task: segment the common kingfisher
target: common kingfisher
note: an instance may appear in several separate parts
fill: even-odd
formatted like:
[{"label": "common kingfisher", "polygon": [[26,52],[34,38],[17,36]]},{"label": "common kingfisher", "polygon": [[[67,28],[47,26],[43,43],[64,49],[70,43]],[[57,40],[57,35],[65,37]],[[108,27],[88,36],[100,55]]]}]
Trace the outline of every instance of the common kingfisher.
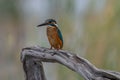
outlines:
[{"label": "common kingfisher", "polygon": [[62,34],[59,28],[58,27],[57,22],[53,19],[47,19],[45,22],[37,26],[37,27],[46,26],[47,26],[47,35],[49,42],[51,46],[50,49],[54,48],[55,49],[60,50],[58,49],[62,49],[63,45],[63,39]]}]

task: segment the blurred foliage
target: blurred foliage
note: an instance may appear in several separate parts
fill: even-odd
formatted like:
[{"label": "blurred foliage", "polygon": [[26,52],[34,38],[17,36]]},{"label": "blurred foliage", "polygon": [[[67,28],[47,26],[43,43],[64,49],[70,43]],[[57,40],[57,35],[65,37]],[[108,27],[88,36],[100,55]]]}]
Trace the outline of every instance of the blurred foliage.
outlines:
[{"label": "blurred foliage", "polygon": [[14,0],[1,0],[0,3],[0,16],[2,19],[10,17],[15,18],[19,17],[17,7],[16,1]]},{"label": "blurred foliage", "polygon": [[[0,3],[0,35],[0,67],[0,80],[24,80],[24,74],[22,69],[22,65],[19,59],[20,57],[20,52],[22,47],[39,44],[37,45],[43,46],[50,47],[45,45],[50,44],[44,39],[43,32],[45,33],[45,31],[41,29],[37,30],[35,26],[39,24],[38,22],[43,21],[45,20],[43,16],[49,16],[57,19],[58,23],[63,34],[64,42],[64,49],[78,54],[86,58],[97,67],[105,69],[112,70],[120,71],[120,65],[119,61],[120,51],[120,36],[119,38],[120,30],[120,26],[119,28],[120,22],[120,1],[118,0],[100,0],[105,4],[100,6],[104,7],[100,10],[99,10],[95,7],[99,5],[99,0],[85,0],[85,1],[89,3],[87,7],[88,8],[84,8],[83,12],[79,12],[79,9],[77,12],[77,6],[81,6],[81,4],[79,5],[75,3],[79,3],[79,0],[50,0],[52,1],[47,0],[41,1],[43,0],[36,0],[33,2],[30,0],[1,0]],[[56,77],[57,75],[57,80],[82,80],[82,78],[77,74],[61,65],[57,65],[56,68],[51,69],[47,76],[51,74],[51,71]],[[39,6],[44,6],[46,5],[44,4],[49,5],[46,10],[45,9],[47,15],[42,14],[40,10],[44,11],[44,8]],[[32,8],[32,7],[36,7],[37,10],[38,7],[38,12],[36,11],[37,16]],[[45,43],[41,43],[41,41],[46,41]],[[48,68],[45,70],[49,72],[49,69]],[[37,5],[37,3],[41,4],[42,5]],[[42,39],[39,37],[43,36]],[[49,68],[52,67],[53,66],[49,66]],[[84,1],[83,2],[82,6],[84,3]],[[37,33],[40,32],[40,34]]]},{"label": "blurred foliage", "polygon": [[[104,68],[116,70],[120,70],[118,66],[120,66],[119,61],[118,63],[118,59],[119,59],[117,55],[119,55],[119,50],[120,52],[119,48],[120,44],[119,39],[120,39],[119,34],[119,27],[120,13],[119,15],[120,10],[117,8],[120,8],[120,6],[117,5],[119,5],[117,1],[114,1],[112,0],[107,3],[105,8],[102,13],[98,15],[93,14],[89,15],[88,13],[88,16],[86,20],[85,34],[85,39],[84,37],[85,42],[83,42],[88,44],[87,51],[87,56],[92,62],[92,63],[96,64],[96,66]],[[108,66],[109,65],[111,66]]]}]

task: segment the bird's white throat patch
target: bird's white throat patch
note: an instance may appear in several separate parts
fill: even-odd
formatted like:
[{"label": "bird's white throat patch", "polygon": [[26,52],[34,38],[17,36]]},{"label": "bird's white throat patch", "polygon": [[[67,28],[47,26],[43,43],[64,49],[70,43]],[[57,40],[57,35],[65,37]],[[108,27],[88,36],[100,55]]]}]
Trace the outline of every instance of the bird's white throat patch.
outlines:
[{"label": "bird's white throat patch", "polygon": [[[57,27],[58,27],[58,24],[53,24]],[[54,27],[51,25],[49,25],[49,27]]]},{"label": "bird's white throat patch", "polygon": [[58,24],[53,24],[57,27],[58,27]]}]

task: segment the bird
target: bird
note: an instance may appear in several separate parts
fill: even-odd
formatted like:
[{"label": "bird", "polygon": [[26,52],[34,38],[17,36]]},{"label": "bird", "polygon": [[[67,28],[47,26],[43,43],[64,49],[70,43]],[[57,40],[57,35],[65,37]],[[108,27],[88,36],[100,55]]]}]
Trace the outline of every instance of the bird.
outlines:
[{"label": "bird", "polygon": [[47,26],[46,35],[47,33],[48,40],[51,46],[50,49],[54,49],[52,48],[59,50],[63,48],[63,37],[61,32],[59,28],[58,29],[58,25],[55,19],[47,19],[45,22],[37,26],[38,27]]}]

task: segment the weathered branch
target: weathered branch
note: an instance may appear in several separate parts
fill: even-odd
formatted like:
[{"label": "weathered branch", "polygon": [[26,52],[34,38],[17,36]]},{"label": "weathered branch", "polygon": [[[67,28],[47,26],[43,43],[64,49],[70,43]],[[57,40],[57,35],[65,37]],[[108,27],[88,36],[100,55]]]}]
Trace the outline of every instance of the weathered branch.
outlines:
[{"label": "weathered branch", "polygon": [[120,80],[120,74],[119,72],[111,71],[104,70],[100,69],[97,68],[93,65],[87,60],[81,57],[79,57],[74,54],[67,51],[62,50],[56,51],[58,50],[49,50],[48,48],[38,47],[27,47],[22,50],[21,56],[21,60],[23,64],[23,66],[26,76],[26,80],[46,80],[45,77],[43,69],[42,62],[56,62],[61,64],[76,72],[80,75],[86,80]]}]

